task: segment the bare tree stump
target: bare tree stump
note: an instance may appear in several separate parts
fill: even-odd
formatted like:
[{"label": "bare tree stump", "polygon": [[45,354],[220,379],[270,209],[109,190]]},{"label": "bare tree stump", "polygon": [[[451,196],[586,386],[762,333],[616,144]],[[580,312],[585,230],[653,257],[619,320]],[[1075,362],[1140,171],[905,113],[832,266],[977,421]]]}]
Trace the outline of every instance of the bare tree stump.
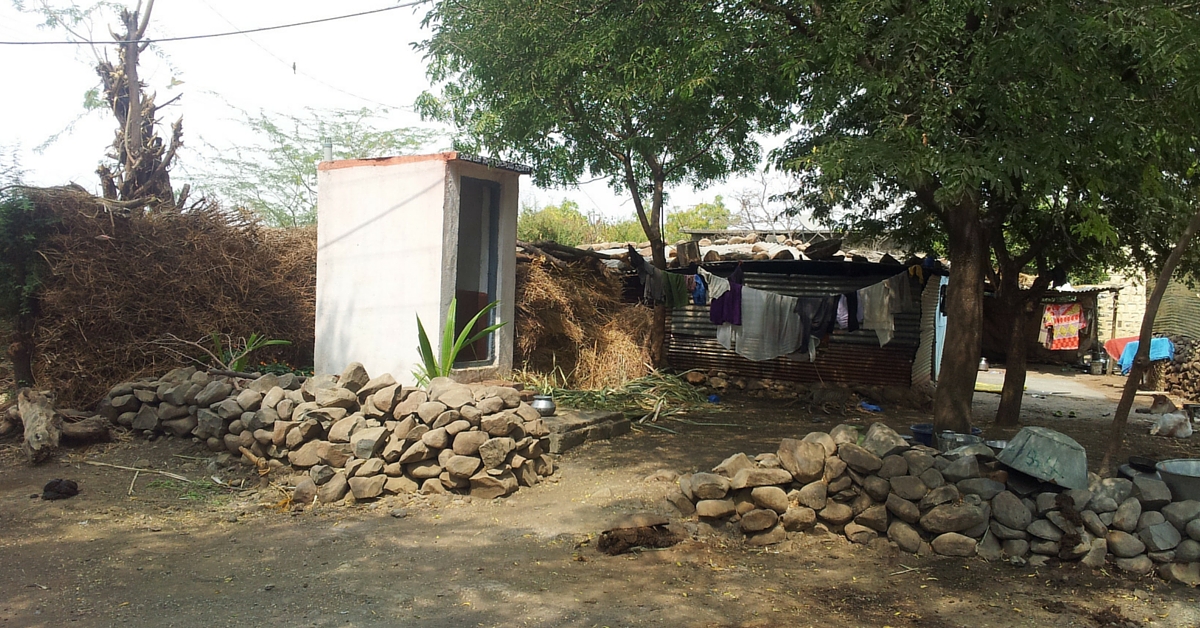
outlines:
[{"label": "bare tree stump", "polygon": [[43,393],[24,388],[18,392],[18,405],[20,417],[24,427],[24,443],[22,449],[29,461],[35,464],[48,458],[57,450],[62,432],[62,421],[60,416],[55,413],[53,406],[54,397],[52,393]]}]

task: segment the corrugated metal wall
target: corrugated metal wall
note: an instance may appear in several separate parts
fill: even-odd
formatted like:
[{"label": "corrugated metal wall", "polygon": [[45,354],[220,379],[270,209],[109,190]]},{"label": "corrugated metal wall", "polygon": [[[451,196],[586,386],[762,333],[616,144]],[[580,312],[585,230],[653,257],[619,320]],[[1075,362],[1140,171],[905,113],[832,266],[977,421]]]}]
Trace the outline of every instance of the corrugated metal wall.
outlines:
[{"label": "corrugated metal wall", "polygon": [[[829,343],[818,348],[816,362],[798,361],[783,357],[761,362],[750,361],[723,347],[716,340],[716,326],[710,322],[708,307],[692,305],[668,312],[667,357],[672,366],[682,369],[717,370],[747,376],[805,382],[859,383],[881,385],[910,386],[914,375],[914,358],[921,341],[922,312],[914,311],[895,315],[895,336],[888,345],[880,348],[875,332],[860,330],[852,333],[838,330],[830,337]],[[903,269],[893,265],[846,262],[764,262],[745,265],[745,285],[790,296],[815,297],[848,292],[868,286],[894,275]],[[721,264],[705,268],[718,275],[727,276],[734,266]],[[928,327],[932,333],[932,315]]]}]

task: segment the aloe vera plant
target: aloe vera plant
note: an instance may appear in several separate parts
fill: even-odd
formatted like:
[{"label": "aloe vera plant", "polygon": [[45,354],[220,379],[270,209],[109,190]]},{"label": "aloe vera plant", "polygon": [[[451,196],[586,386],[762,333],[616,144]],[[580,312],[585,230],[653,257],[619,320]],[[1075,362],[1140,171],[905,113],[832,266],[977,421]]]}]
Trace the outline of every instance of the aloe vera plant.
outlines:
[{"label": "aloe vera plant", "polygon": [[474,334],[471,331],[479,319],[498,306],[499,302],[494,301],[486,305],[468,323],[459,334],[455,337],[457,299],[452,299],[447,315],[440,346],[440,355],[435,355],[427,333],[418,314],[417,319],[419,344],[418,348],[422,363],[413,372],[418,382],[423,385],[433,378],[449,376],[459,353],[462,349],[504,326],[506,322],[491,325]]}]

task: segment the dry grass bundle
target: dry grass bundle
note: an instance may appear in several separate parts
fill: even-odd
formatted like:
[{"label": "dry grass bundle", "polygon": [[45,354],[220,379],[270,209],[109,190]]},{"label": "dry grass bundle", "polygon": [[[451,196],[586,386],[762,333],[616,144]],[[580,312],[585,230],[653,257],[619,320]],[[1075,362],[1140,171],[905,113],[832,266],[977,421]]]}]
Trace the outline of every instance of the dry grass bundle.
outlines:
[{"label": "dry grass bundle", "polygon": [[652,313],[646,308],[621,302],[622,285],[619,276],[585,262],[570,263],[558,268],[535,260],[518,266],[515,332],[516,341],[514,362],[530,372],[555,375],[559,386],[586,389],[616,386],[649,373],[648,340]]},{"label": "dry grass bundle", "polygon": [[131,214],[105,208],[99,199],[77,188],[30,189],[26,193],[38,207],[50,210],[61,222],[40,251],[50,268],[43,283],[35,332],[35,375],[55,388],[62,405],[85,405],[95,402],[113,383],[173,367],[178,361],[154,342],[173,336],[198,340],[215,331],[238,338],[257,333],[294,342],[254,356],[306,364],[312,354],[314,333],[316,229],[268,230],[245,215],[231,215],[211,205],[183,213]]}]

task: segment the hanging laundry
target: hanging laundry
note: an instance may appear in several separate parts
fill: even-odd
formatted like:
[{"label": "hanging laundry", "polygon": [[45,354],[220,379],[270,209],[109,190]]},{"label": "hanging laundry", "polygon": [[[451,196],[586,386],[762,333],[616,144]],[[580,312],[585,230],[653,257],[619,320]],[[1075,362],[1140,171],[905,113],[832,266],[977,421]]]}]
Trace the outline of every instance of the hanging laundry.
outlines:
[{"label": "hanging laundry", "polygon": [[699,274],[692,277],[692,287],[691,291],[692,303],[696,305],[707,305],[707,286],[704,277]]},{"label": "hanging laundry", "polygon": [[1042,322],[1042,328],[1046,331],[1044,343],[1047,349],[1054,350],[1075,350],[1079,348],[1079,332],[1086,327],[1086,321],[1083,317],[1082,307],[1078,302],[1068,304],[1053,304],[1045,306]]},{"label": "hanging laundry", "polygon": [[795,312],[799,316],[801,328],[799,347],[804,348],[808,347],[810,335],[821,338],[832,332],[837,320],[837,305],[839,298],[835,296],[829,297],[814,297],[798,298]]},{"label": "hanging laundry", "polygon": [[700,268],[698,271],[699,275],[705,282],[707,286],[708,298],[710,302],[720,297],[729,290],[729,282],[724,278],[720,277]]},{"label": "hanging laundry", "polygon": [[799,341],[801,330],[800,319],[795,313],[797,298],[743,286],[741,290],[741,328],[736,339],[735,352],[750,360],[762,361],[794,353],[800,345]]},{"label": "hanging laundry", "polygon": [[730,275],[727,281],[729,285],[725,292],[711,301],[710,308],[710,322],[719,325],[727,323],[734,325],[742,325],[743,279],[744,273],[740,265]]},{"label": "hanging laundry", "polygon": [[660,271],[665,278],[666,288],[664,292],[664,301],[667,308],[672,309],[680,308],[686,306],[690,301],[690,291],[687,285],[687,276],[675,273],[671,273]]},{"label": "hanging laundry", "polygon": [[886,280],[890,295],[889,312],[893,314],[905,312],[910,309],[912,301],[912,294],[910,278],[907,272],[896,275]]},{"label": "hanging laundry", "polygon": [[862,320],[862,313],[859,307],[858,296],[857,291],[853,291],[842,296],[846,303],[847,315],[846,329],[851,332],[856,331],[860,328]]},{"label": "hanging laundry", "polygon": [[894,333],[894,318],[891,312],[891,297],[889,287],[885,280],[857,291],[860,310],[863,314],[862,329],[875,330],[880,346],[883,346],[890,342]]}]

